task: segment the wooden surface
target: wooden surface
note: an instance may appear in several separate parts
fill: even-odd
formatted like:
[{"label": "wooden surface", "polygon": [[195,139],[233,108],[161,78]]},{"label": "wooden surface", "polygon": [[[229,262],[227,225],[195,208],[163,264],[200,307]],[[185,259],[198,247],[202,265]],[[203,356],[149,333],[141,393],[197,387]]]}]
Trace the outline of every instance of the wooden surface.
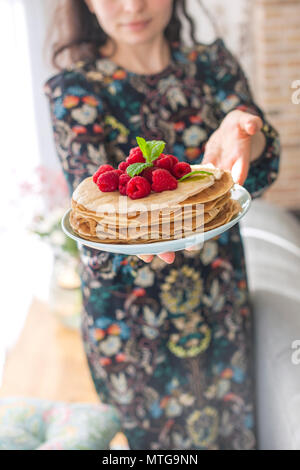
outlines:
[{"label": "wooden surface", "polygon": [[64,327],[49,311],[46,304],[33,300],[22,333],[16,345],[8,354],[4,370],[3,384],[0,390],[0,396],[24,396],[71,402],[83,402],[98,403],[99,399],[94,388],[87,364],[79,331],[73,331]]},{"label": "wooden surface", "polygon": [[[23,330],[18,341],[12,350],[8,353],[4,369],[2,385],[0,389],[0,397],[18,396],[38,398],[69,402],[78,402],[99,403],[99,399],[94,387],[87,364],[80,333],[66,328],[51,314],[46,304],[34,299],[31,305]],[[122,433],[118,433],[112,442],[116,445],[126,443],[126,439]]]}]

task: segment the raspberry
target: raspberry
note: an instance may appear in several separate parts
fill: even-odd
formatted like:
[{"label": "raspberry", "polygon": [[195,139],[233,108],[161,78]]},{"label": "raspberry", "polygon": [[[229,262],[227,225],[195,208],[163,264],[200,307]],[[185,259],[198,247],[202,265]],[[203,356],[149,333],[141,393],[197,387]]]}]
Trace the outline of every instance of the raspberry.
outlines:
[{"label": "raspberry", "polygon": [[119,180],[119,191],[121,195],[126,195],[127,191],[127,184],[130,180],[131,178],[128,174],[124,173],[125,174],[120,175]]},{"label": "raspberry", "polygon": [[160,154],[158,158],[153,161],[152,162],[153,165],[156,166],[157,166],[157,162],[166,155],[162,154],[164,153]]},{"label": "raspberry", "polygon": [[141,176],[133,176],[127,184],[127,189],[126,193],[131,199],[135,199],[142,198],[150,194],[151,190],[151,186],[148,180],[145,178]]},{"label": "raspberry", "polygon": [[143,155],[141,150],[139,146],[137,146],[132,148],[131,148],[129,153],[129,157],[134,155],[137,154],[141,155],[141,156]]},{"label": "raspberry", "polygon": [[112,171],[107,171],[99,175],[97,182],[97,185],[100,190],[104,192],[109,192],[117,190],[119,185],[119,175],[117,172],[120,170],[116,170]]},{"label": "raspberry", "polygon": [[120,169],[114,169],[114,170],[119,176],[119,177],[126,172]]},{"label": "raspberry", "polygon": [[107,164],[102,164],[94,174],[93,177],[93,182],[97,184],[98,177],[103,173],[105,172],[114,170],[114,169],[111,165]]},{"label": "raspberry", "polygon": [[162,158],[166,156],[165,154],[161,153],[158,158],[153,161],[152,164],[155,166],[157,166],[157,162]]},{"label": "raspberry", "polygon": [[128,164],[131,164],[140,162],[145,163],[146,160],[145,159],[140,148],[139,147],[135,147],[131,149],[129,155],[126,159],[126,162],[128,162]]},{"label": "raspberry", "polygon": [[129,166],[129,163],[125,161],[123,161],[118,165],[118,169],[119,169],[125,172],[127,167]]},{"label": "raspberry", "polygon": [[176,164],[175,164],[173,168],[172,169],[172,174],[178,179],[185,175],[186,174],[191,172],[192,171],[190,166],[189,163],[185,162],[180,162]]},{"label": "raspberry", "polygon": [[176,179],[168,170],[159,168],[152,172],[152,184],[151,189],[156,192],[161,192],[165,190],[173,190],[177,188],[178,184]]},{"label": "raspberry", "polygon": [[166,157],[170,157],[174,162],[174,165],[179,162],[178,158],[175,156],[171,154],[167,155],[166,156]]},{"label": "raspberry", "polygon": [[178,163],[178,158],[172,155],[166,155],[164,156],[159,158],[159,159],[156,164],[159,168],[163,168],[167,170],[171,173],[172,168]]},{"label": "raspberry", "polygon": [[140,176],[144,177],[148,180],[151,185],[152,182],[152,175],[153,171],[157,169],[158,167],[155,166],[144,169],[140,174]]}]

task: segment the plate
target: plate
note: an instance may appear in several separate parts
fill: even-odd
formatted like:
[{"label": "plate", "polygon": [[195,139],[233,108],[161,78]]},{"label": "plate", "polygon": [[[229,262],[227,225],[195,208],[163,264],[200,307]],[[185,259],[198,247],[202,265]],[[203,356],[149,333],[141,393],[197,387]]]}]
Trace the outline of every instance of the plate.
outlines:
[{"label": "plate", "polygon": [[69,216],[71,209],[67,210],[62,219],[62,228],[65,234],[76,241],[80,244],[98,250],[130,255],[151,254],[157,254],[169,251],[179,251],[196,244],[200,244],[199,246],[210,239],[216,237],[229,229],[237,223],[249,210],[251,203],[251,197],[249,193],[244,187],[235,183],[231,190],[231,197],[239,202],[242,209],[230,222],[211,230],[186,237],[169,241],[160,241],[151,243],[139,244],[112,244],[97,242],[86,240],[78,236],[73,230],[69,221]]}]

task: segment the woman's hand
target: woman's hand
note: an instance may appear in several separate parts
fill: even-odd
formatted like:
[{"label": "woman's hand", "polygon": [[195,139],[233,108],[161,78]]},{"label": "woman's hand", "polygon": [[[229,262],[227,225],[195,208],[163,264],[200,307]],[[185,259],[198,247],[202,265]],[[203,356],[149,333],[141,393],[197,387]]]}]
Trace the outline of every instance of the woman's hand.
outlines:
[{"label": "woman's hand", "polygon": [[[263,125],[261,118],[250,113],[238,110],[235,110],[228,113],[217,130],[212,134],[207,142],[203,159],[201,163],[205,164],[211,162],[218,168],[231,171],[235,182],[242,185],[246,179],[249,169],[250,161],[258,156],[255,153],[259,154],[262,150],[265,142],[263,134],[257,141],[252,150],[253,136],[258,135]],[[156,255],[169,264],[173,263],[175,256],[175,252],[166,252]],[[151,262],[154,255],[148,255],[136,255],[145,262]],[[190,251],[199,249],[199,245],[194,245],[185,249]]]},{"label": "woman's hand", "polygon": [[212,134],[206,144],[204,156],[201,164],[213,163],[216,167],[231,171],[234,181],[242,186],[245,181],[249,170],[250,161],[256,158],[263,149],[265,141],[264,136],[260,131],[263,125],[261,118],[250,113],[238,110],[235,110],[228,113],[217,130]]}]

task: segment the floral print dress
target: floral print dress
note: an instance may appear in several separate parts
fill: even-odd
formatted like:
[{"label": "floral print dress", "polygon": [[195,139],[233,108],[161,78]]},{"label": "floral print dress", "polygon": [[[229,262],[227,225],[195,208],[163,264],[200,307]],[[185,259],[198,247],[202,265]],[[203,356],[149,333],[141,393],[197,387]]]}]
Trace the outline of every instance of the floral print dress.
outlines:
[{"label": "floral print dress", "polygon": [[[114,405],[120,414],[123,430],[131,449],[257,449],[256,432],[254,365],[253,350],[253,313],[249,296],[243,244],[238,223],[231,229],[207,242],[197,251],[177,251],[173,264],[167,264],[156,255],[149,264],[133,255],[122,255],[92,249],[80,244],[80,271],[83,299],[81,331],[90,371],[101,402]],[[207,140],[230,110],[239,109],[255,113],[263,119],[266,146],[259,158],[252,162],[244,185],[254,198],[261,196],[278,176],[280,145],[278,133],[266,120],[263,111],[254,103],[247,79],[240,65],[220,37],[211,43],[187,46],[177,43],[171,43],[172,61],[161,73],[149,75],[135,74],[100,56],[96,60],[80,62],[50,78],[45,85],[45,92],[49,99],[57,153],[69,187],[70,195],[81,181],[95,172],[99,165],[107,163],[115,167],[128,156],[130,148],[136,146],[136,135],[148,140],[161,139],[167,143],[165,151],[176,155],[182,161],[201,164]]]}]

